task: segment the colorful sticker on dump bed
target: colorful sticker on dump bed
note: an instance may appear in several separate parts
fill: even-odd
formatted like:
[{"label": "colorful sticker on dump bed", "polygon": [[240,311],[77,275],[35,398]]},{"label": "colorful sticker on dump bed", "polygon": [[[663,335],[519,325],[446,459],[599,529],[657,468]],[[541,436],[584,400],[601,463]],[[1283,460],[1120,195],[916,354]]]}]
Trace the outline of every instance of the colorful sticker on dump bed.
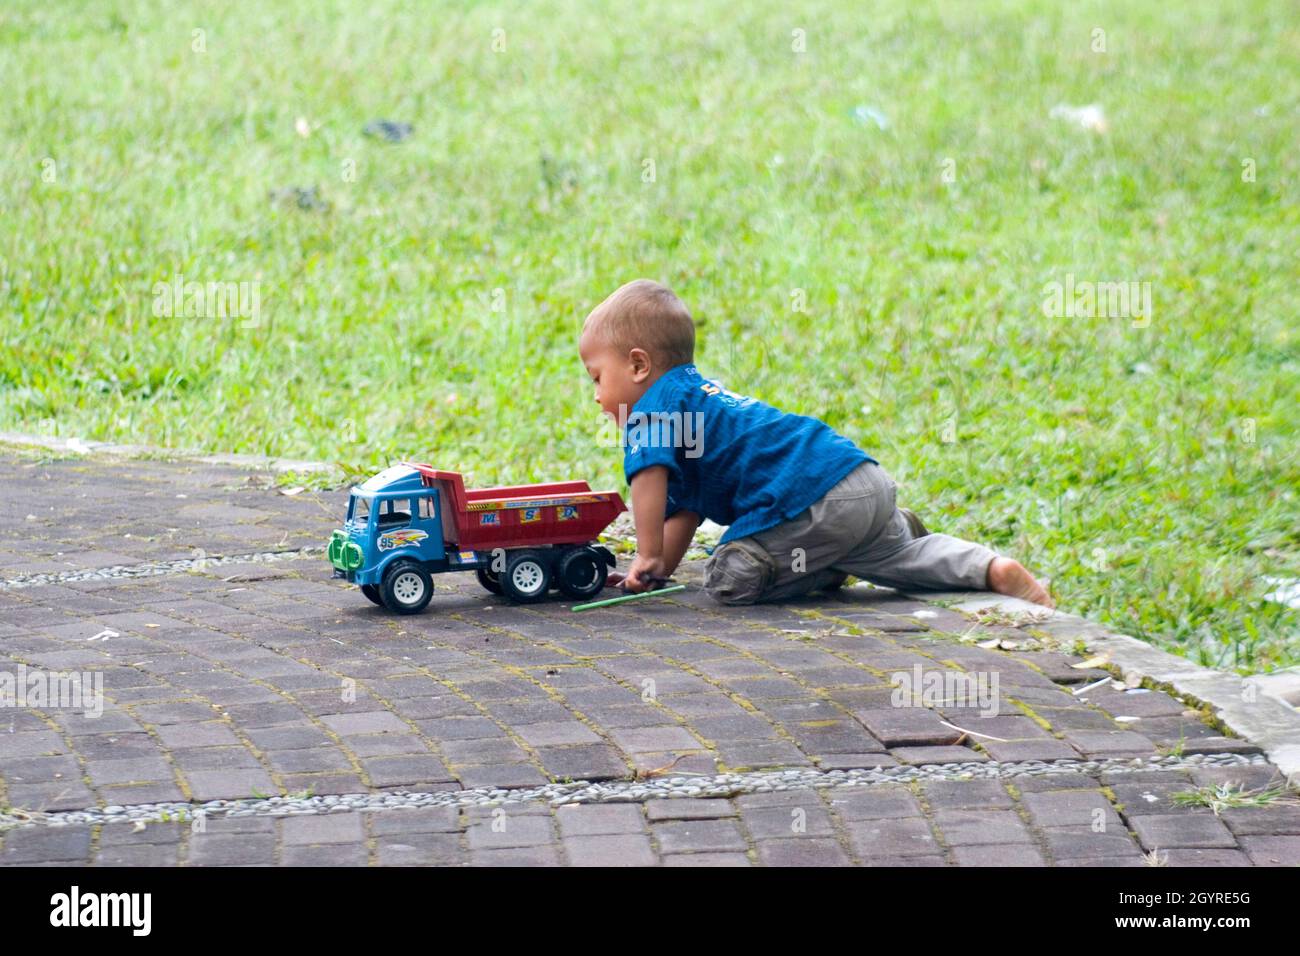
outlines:
[{"label": "colorful sticker on dump bed", "polygon": [[421,530],[413,529],[404,529],[385,533],[378,538],[378,547],[380,551],[384,551],[411,545],[418,545],[419,542],[428,537],[427,533]]},{"label": "colorful sticker on dump bed", "polygon": [[473,563],[477,560],[475,551],[461,551],[453,553],[453,559],[458,563]]},{"label": "colorful sticker on dump bed", "polygon": [[593,503],[611,500],[608,495],[589,494],[548,498],[543,499],[482,501],[472,501],[467,503],[466,510],[471,512],[494,511],[505,509],[525,509],[572,504]]},{"label": "colorful sticker on dump bed", "polygon": [[565,505],[556,508],[556,519],[561,521],[577,519],[579,517],[578,508],[574,505]]},{"label": "colorful sticker on dump bed", "polygon": [[520,516],[520,524],[540,522],[542,515],[542,508],[528,508],[522,510]]},{"label": "colorful sticker on dump bed", "polygon": [[500,525],[499,515],[495,512],[485,512],[480,515],[480,525]]}]

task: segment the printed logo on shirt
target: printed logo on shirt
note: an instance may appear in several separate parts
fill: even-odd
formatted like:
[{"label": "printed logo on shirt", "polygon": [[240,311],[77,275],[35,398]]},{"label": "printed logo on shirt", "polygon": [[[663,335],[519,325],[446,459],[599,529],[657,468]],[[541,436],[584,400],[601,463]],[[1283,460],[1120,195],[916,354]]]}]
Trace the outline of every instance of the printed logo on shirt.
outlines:
[{"label": "printed logo on shirt", "polygon": [[700,389],[710,396],[719,398],[720,401],[732,407],[742,407],[752,404],[757,400],[723,388],[714,382],[707,381],[700,385]]}]

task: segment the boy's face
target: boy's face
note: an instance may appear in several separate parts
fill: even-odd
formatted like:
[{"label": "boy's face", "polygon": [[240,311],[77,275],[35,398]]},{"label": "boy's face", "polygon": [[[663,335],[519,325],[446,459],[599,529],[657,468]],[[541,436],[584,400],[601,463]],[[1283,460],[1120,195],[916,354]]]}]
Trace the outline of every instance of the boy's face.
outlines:
[{"label": "boy's face", "polygon": [[644,394],[651,383],[652,365],[647,351],[634,348],[625,356],[612,346],[587,332],[580,337],[579,346],[580,356],[595,385],[595,398],[604,412],[622,424],[634,405]]}]

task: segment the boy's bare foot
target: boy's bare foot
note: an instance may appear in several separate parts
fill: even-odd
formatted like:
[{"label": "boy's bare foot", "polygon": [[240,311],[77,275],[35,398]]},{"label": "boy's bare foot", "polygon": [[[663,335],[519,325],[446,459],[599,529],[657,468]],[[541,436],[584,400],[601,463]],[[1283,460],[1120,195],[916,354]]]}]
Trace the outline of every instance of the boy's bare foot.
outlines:
[{"label": "boy's bare foot", "polygon": [[1055,603],[1039,582],[1018,562],[1010,558],[998,557],[990,563],[987,574],[988,589],[1003,594],[1012,596],[1051,608],[1055,608]]}]

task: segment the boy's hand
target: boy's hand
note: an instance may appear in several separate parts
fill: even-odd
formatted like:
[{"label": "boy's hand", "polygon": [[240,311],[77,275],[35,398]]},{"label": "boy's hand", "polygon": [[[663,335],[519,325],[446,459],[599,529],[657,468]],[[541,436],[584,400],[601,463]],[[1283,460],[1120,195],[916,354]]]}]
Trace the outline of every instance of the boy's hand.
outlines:
[{"label": "boy's hand", "polygon": [[[622,576],[621,585],[625,590],[631,593],[640,593],[659,585],[650,579],[667,577],[664,562],[661,558],[645,557],[638,554],[626,575]],[[619,583],[611,581],[615,586]]]}]

